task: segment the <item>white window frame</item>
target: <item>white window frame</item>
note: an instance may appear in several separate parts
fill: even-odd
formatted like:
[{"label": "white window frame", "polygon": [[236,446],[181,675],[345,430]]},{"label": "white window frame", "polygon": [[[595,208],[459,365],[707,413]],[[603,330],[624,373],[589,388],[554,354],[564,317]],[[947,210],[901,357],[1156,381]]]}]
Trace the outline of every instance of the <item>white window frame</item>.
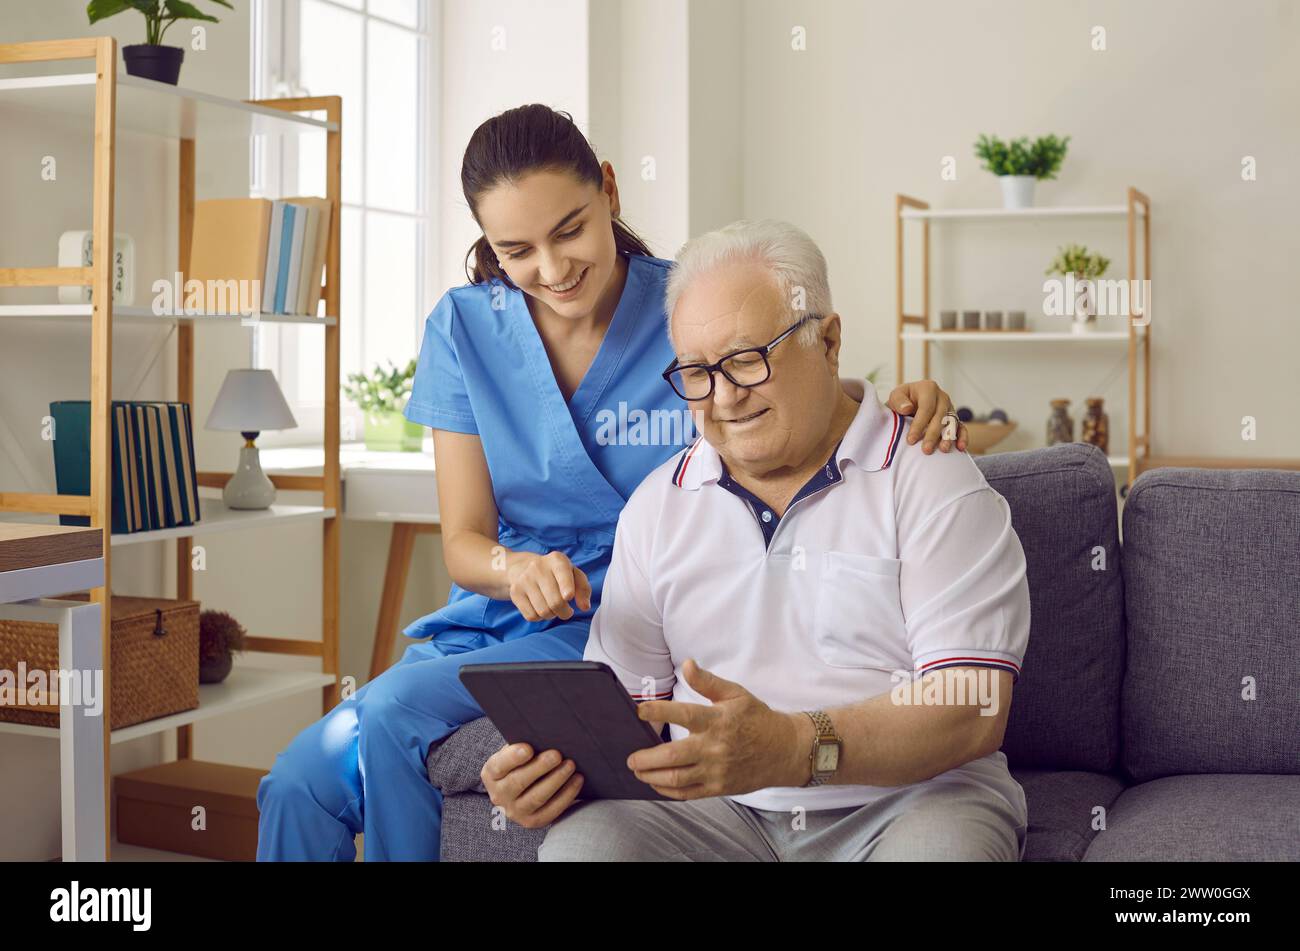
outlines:
[{"label": "white window frame", "polygon": [[[417,0],[421,18],[416,29],[369,12],[370,0],[360,0],[361,9],[333,0],[315,0],[363,17],[362,57],[369,55],[366,35],[372,20],[419,35],[421,48],[417,110],[423,126],[417,136],[417,210],[414,214],[366,204],[366,128],[343,127],[344,138],[361,135],[359,180],[360,203],[343,200],[343,208],[362,212],[359,240],[361,260],[356,263],[362,286],[356,296],[362,312],[343,316],[360,323],[361,352],[364,356],[367,319],[364,294],[366,241],[364,213],[369,210],[417,219],[417,261],[414,299],[420,307],[431,300],[438,276],[438,232],[435,216],[438,205],[438,134],[440,127],[440,46],[441,0]],[[301,0],[253,0],[250,59],[250,83],[252,99],[332,94],[331,90],[305,90],[299,83],[298,42]],[[324,393],[299,400],[297,341],[307,334],[322,334],[318,328],[267,323],[252,330],[252,367],[272,369],[293,409],[298,426],[293,429],[263,433],[258,440],[262,447],[323,445]],[[253,138],[250,145],[250,193],[271,198],[297,194],[297,136]],[[340,421],[343,442],[359,441],[363,432],[363,415],[340,393]],[[418,356],[425,314],[411,314],[411,357]],[[357,368],[349,367],[345,346],[341,354],[340,387],[352,369],[368,372],[375,360],[364,360]],[[366,63],[361,68],[363,97],[365,93]],[[370,118],[363,109],[363,126]]]}]

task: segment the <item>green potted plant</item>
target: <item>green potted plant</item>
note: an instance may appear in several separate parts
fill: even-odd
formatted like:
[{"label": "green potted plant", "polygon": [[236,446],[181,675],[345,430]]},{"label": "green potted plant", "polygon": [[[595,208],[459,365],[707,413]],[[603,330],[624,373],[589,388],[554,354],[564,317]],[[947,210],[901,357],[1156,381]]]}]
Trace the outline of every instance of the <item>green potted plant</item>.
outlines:
[{"label": "green potted plant", "polygon": [[240,623],[228,613],[214,610],[202,610],[199,617],[200,648],[199,653],[199,680],[201,684],[222,682],[231,671],[233,662],[233,653],[244,650],[246,632]]},{"label": "green potted plant", "polygon": [[[176,85],[184,53],[184,48],[162,45],[164,33],[179,19],[198,20],[216,23],[219,19],[203,12],[186,0],[89,0],[86,10],[91,25],[107,18],[129,10],[135,10],[144,16],[146,23],[146,41],[142,44],[123,45],[122,52],[127,74],[139,77]],[[210,0],[212,2],[233,10],[228,0]]]},{"label": "green potted plant", "polygon": [[1022,137],[1007,143],[995,136],[981,134],[975,145],[975,155],[982,160],[982,167],[998,176],[1002,188],[1004,209],[1032,208],[1035,182],[1040,179],[1055,179],[1066,154],[1070,135],[1060,140],[1054,135],[1041,136],[1031,144],[1028,138]]},{"label": "green potted plant", "polygon": [[387,369],[377,365],[369,375],[358,373],[349,374],[343,389],[344,395],[365,414],[365,448],[374,451],[421,451],[424,429],[421,424],[409,421],[403,416],[402,411],[410,394],[417,361],[413,357],[405,368],[399,368],[389,359]]},{"label": "green potted plant", "polygon": [[1098,253],[1090,253],[1085,245],[1070,244],[1060,248],[1044,274],[1072,277],[1075,286],[1067,285],[1065,297],[1074,301],[1072,331],[1078,333],[1090,332],[1096,325],[1096,305],[1095,280],[1103,276],[1111,260]]}]

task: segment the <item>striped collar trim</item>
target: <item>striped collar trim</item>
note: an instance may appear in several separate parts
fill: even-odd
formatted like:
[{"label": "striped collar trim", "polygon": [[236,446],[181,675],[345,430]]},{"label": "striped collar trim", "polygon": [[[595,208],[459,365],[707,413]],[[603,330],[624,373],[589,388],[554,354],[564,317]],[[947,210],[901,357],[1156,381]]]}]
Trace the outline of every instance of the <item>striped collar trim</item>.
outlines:
[{"label": "striped collar trim", "polygon": [[[865,397],[858,412],[840,443],[836,459],[842,472],[846,461],[850,461],[858,468],[869,472],[887,469],[896,457],[903,439],[909,417],[903,417],[881,404],[871,383],[865,381]],[[681,453],[672,473],[672,483],[679,488],[696,489],[709,482],[715,482],[721,477],[722,461],[714,448],[701,436]]]},{"label": "striped collar trim", "polygon": [[703,437],[699,436],[692,445],[683,450],[673,473],[672,483],[679,488],[697,489],[706,481],[716,482],[721,474],[721,459],[713,448]]}]

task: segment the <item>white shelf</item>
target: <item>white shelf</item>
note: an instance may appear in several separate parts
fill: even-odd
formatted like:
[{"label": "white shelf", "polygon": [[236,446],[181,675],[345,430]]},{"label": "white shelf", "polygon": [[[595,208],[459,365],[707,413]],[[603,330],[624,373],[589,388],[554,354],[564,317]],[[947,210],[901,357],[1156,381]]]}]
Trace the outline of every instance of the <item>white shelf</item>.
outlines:
[{"label": "white shelf", "polygon": [[[111,743],[121,743],[162,732],[284,697],[320,689],[334,682],[335,676],[327,673],[264,668],[237,662],[230,675],[220,684],[199,685],[199,704],[197,708],[111,731]],[[0,722],[0,732],[58,739],[59,728],[5,722]]]},{"label": "white shelf", "polygon": [[[989,208],[946,209],[926,209],[904,208],[900,216],[905,219],[938,220],[987,220],[1071,217],[1126,217],[1128,209],[1126,204],[1117,205],[1038,207],[1019,209]],[[1144,213],[1140,203],[1135,209],[1139,216]]]},{"label": "white shelf", "polygon": [[60,593],[83,591],[104,585],[104,558],[96,558],[0,572],[0,604],[39,598],[48,598]]},{"label": "white shelf", "polygon": [[[338,124],[121,73],[117,76],[116,130],[173,138],[235,139],[264,134],[296,134],[336,130]],[[0,104],[38,111],[45,116],[60,116],[84,123],[93,119],[95,72],[25,76],[0,79]]]},{"label": "white shelf", "polygon": [[111,539],[112,547],[236,530],[274,522],[278,524],[290,521],[317,521],[335,516],[335,509],[316,506],[274,504],[265,510],[235,510],[226,508],[219,497],[200,496],[200,521],[192,525],[132,533],[112,534]]},{"label": "white shelf", "polygon": [[[1108,341],[1128,341],[1129,331],[1096,331],[1085,333],[1034,331],[973,331],[953,331],[905,332],[899,335],[903,341],[1027,343],[1044,342],[1071,342],[1084,343]],[[1140,338],[1144,336],[1143,328],[1139,327],[1136,335]]]},{"label": "white shelf", "polygon": [[[330,316],[323,317],[301,314],[255,314],[247,318],[238,314],[203,313],[199,314],[154,314],[151,308],[139,306],[119,306],[113,307],[113,321],[124,320],[146,322],[164,322],[178,320],[201,321],[213,323],[232,324],[281,323],[296,324],[335,325],[338,318]],[[0,306],[0,318],[16,319],[60,317],[90,319],[92,308],[90,304],[11,304]]]}]

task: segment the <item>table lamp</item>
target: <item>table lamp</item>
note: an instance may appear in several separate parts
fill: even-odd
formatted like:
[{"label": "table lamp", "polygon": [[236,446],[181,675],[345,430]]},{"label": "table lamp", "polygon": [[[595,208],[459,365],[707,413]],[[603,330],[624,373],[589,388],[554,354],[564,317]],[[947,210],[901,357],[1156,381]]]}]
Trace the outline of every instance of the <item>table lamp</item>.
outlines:
[{"label": "table lamp", "polygon": [[272,372],[264,369],[236,369],[228,371],[205,424],[207,430],[239,431],[246,441],[240,452],[238,465],[223,489],[223,501],[227,508],[242,510],[266,510],[275,499],[276,489],[261,468],[258,449],[254,441],[261,431],[296,428],[297,424]]}]

